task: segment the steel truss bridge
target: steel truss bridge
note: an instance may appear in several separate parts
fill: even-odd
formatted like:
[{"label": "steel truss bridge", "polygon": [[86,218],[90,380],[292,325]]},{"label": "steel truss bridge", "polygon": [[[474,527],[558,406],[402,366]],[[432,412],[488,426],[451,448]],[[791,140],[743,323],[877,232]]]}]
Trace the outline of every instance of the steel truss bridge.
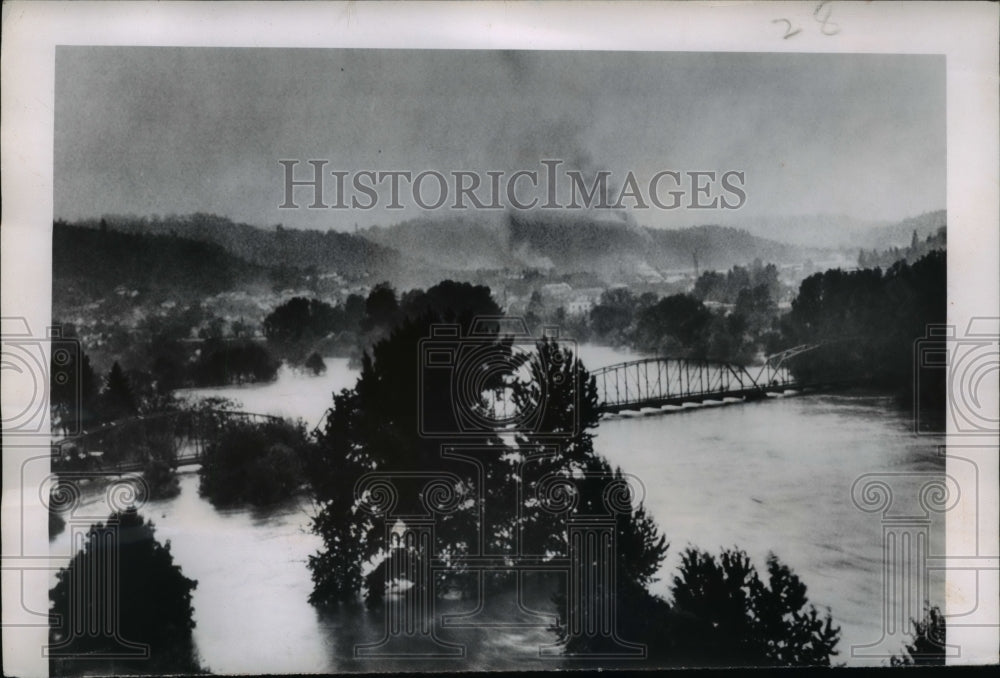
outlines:
[{"label": "steel truss bridge", "polygon": [[684,358],[657,357],[625,362],[598,369],[592,373],[598,392],[599,409],[607,414],[648,408],[657,408],[733,398],[744,400],[762,399],[769,394],[811,386],[795,379],[788,367],[787,361],[797,355],[817,348],[820,344],[803,344],[767,357],[763,365],[748,367],[722,362]]},{"label": "steel truss bridge", "polygon": [[217,438],[228,425],[240,424],[282,422],[282,417],[240,411],[213,409],[200,409],[163,412],[136,416],[108,423],[89,431],[57,440],[52,443],[53,470],[57,473],[61,470],[82,470],[95,469],[112,473],[131,473],[141,471],[150,459],[162,459],[174,467],[193,465],[200,463],[206,447]]}]

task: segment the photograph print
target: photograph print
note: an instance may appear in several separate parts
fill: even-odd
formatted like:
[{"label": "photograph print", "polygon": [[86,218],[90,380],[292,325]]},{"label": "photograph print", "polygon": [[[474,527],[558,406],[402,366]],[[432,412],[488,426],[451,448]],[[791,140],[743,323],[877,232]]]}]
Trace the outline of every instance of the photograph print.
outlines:
[{"label": "photograph print", "polygon": [[51,447],[47,487],[50,623],[45,654],[51,675],[221,674],[926,665],[957,656],[946,642],[945,572],[931,561],[946,550],[946,515],[960,493],[943,453],[948,412],[948,243],[945,55],[940,54],[62,45],[55,48],[51,331],[47,337]]}]

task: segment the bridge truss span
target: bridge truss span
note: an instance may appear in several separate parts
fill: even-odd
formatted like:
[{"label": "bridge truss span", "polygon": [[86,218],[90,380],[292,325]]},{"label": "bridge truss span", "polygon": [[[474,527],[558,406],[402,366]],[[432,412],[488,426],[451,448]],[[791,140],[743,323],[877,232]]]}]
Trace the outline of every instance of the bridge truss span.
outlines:
[{"label": "bridge truss span", "polygon": [[780,354],[762,365],[749,367],[723,362],[683,358],[655,357],[621,363],[596,370],[593,374],[598,392],[599,406],[602,411],[609,412],[700,402],[707,400],[730,398],[750,399],[764,396],[770,391],[777,391],[796,387],[797,383],[784,363],[784,357]]}]

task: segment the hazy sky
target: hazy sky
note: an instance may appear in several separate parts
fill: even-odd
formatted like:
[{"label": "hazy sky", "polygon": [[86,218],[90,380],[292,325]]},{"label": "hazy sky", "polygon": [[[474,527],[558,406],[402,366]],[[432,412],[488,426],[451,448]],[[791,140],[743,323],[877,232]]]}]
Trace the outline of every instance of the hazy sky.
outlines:
[{"label": "hazy sky", "polygon": [[[894,220],[945,207],[945,84],[943,56],[596,52],[539,52],[95,47],[59,47],[56,60],[55,216],[71,219],[117,213],[144,215],[209,212],[257,225],[345,229],[420,215],[420,210],[278,210],[284,194],[284,170],[278,159],[329,159],[327,170],[489,171],[540,170],[542,158],[563,158],[570,167],[649,177],[659,170],[744,170],[747,202],[739,211],[646,210],[633,212],[637,222],[653,226],[734,223],[747,217],[825,213]],[[297,201],[309,203],[307,190]]]}]

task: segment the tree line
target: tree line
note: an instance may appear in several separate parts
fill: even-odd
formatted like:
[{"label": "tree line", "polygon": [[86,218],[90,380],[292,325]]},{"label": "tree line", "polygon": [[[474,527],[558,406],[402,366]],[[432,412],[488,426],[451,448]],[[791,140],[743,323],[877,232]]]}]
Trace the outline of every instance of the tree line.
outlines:
[{"label": "tree line", "polygon": [[703,359],[747,365],[780,345],[781,339],[777,331],[778,303],[786,293],[778,278],[777,267],[757,261],[750,267],[735,266],[725,273],[707,271],[701,274],[690,292],[659,296],[651,292],[636,294],[626,287],[615,287],[604,291],[597,302],[581,317],[569,317],[565,312],[546,317],[537,312],[533,318],[529,307],[529,319],[538,325],[542,319],[565,326],[573,338],[629,348],[642,353],[681,358]]},{"label": "tree line", "polygon": [[947,241],[947,234],[946,227],[940,227],[936,232],[928,235],[924,240],[920,240],[916,230],[913,231],[910,244],[906,248],[894,247],[881,251],[860,249],[857,262],[859,268],[889,268],[898,261],[903,260],[911,264],[931,252],[946,249]]},{"label": "tree line", "polygon": [[835,269],[816,274],[804,280],[789,312],[780,319],[780,331],[785,345],[816,344],[820,347],[797,357],[790,365],[796,376],[806,381],[822,381],[832,375],[859,380],[911,402],[942,412],[946,396],[943,369],[921,371],[920,393],[913,392],[918,368],[914,342],[926,336],[929,325],[946,323],[947,317],[947,260],[945,251],[935,249],[912,264],[900,260],[884,271],[878,268],[849,271]]},{"label": "tree line", "polygon": [[[119,419],[172,409],[179,406],[172,392],[178,388],[194,386],[214,386],[269,381],[275,378],[279,364],[264,347],[250,340],[227,341],[211,338],[202,342],[194,355],[183,357],[189,349],[181,347],[162,347],[163,351],[152,362],[148,369],[124,369],[117,360],[103,377],[99,376],[81,344],[68,360],[53,353],[51,361],[50,405],[54,430],[68,432],[84,431]],[[73,337],[72,325],[63,325],[64,336]]]}]

